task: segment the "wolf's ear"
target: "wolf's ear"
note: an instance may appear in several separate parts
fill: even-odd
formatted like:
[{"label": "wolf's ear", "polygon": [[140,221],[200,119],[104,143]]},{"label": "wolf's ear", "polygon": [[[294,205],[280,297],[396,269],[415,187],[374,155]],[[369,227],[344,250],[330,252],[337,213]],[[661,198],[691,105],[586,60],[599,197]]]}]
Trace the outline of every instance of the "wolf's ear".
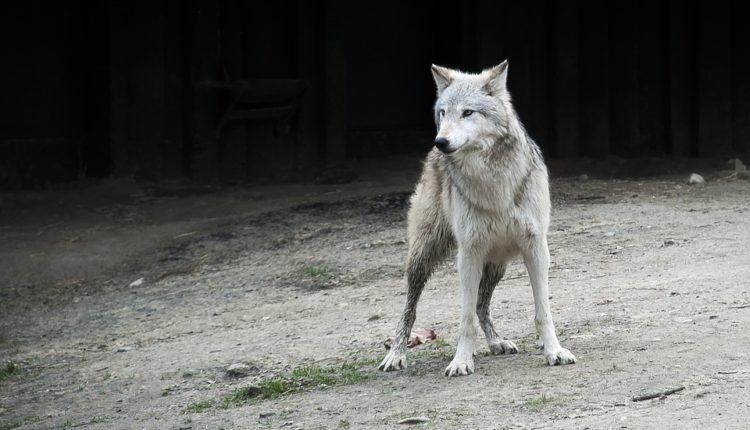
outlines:
[{"label": "wolf's ear", "polygon": [[507,76],[508,70],[508,61],[506,60],[487,71],[488,75],[487,82],[484,87],[490,95],[494,96],[500,93],[506,89]]},{"label": "wolf's ear", "polygon": [[448,87],[453,80],[453,73],[450,69],[443,67],[438,66],[433,64],[431,67],[432,73],[437,87],[438,95],[443,92],[444,89]]}]

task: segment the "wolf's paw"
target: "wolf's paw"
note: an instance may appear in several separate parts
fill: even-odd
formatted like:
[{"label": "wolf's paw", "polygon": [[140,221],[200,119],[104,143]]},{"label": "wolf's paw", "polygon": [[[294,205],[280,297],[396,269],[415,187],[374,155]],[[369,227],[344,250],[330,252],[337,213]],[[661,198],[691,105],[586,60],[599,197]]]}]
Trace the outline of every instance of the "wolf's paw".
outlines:
[{"label": "wolf's paw", "polygon": [[544,354],[546,360],[548,364],[552,366],[557,365],[572,364],[576,362],[576,357],[568,350],[564,348],[560,348],[560,349],[556,351],[550,352],[545,351]]},{"label": "wolf's paw", "polygon": [[407,367],[406,354],[402,352],[397,352],[391,349],[387,354],[383,360],[378,367],[378,369],[386,372],[404,369]]},{"label": "wolf's paw", "polygon": [[514,354],[518,352],[518,349],[514,342],[507,340],[496,340],[489,344],[489,347],[493,355],[510,354]]},{"label": "wolf's paw", "polygon": [[465,376],[474,373],[474,363],[472,358],[464,359],[454,358],[447,368],[445,370],[445,376]]}]

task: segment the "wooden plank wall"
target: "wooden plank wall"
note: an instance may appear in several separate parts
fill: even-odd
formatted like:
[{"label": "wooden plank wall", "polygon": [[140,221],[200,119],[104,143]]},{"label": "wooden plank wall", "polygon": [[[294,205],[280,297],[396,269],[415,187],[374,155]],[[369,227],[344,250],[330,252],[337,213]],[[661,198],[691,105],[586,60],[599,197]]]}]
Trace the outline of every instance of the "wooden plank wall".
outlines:
[{"label": "wooden plank wall", "polygon": [[480,0],[477,8],[492,12],[493,18],[481,14],[475,21],[482,39],[478,45],[477,57],[482,68],[496,63],[498,57],[510,58],[509,84],[519,112],[527,128],[550,156],[563,157],[588,156],[711,156],[750,151],[750,63],[746,50],[750,32],[742,17],[740,1],[689,1],[581,2],[573,0],[566,3],[538,0],[524,2]]},{"label": "wooden plank wall", "polygon": [[[446,1],[399,8],[401,15],[385,23],[364,19],[356,7],[323,0],[312,2],[281,0],[262,8],[236,0],[218,2],[165,0],[148,6],[126,7],[117,2],[110,2],[110,139],[114,174],[150,177],[187,177],[201,181],[235,181],[275,174],[288,168],[337,163],[353,156],[366,157],[416,150],[393,136],[426,136],[425,151],[434,132],[429,113],[434,97],[428,72],[430,61],[473,71],[510,59],[509,85],[523,122],[548,157],[715,156],[750,152],[750,57],[745,52],[750,33],[737,0],[598,2],[531,0],[471,0],[458,7]],[[269,126],[232,124],[219,139],[214,133],[222,101],[204,86],[205,81],[220,79],[228,72],[232,77],[302,78],[307,87],[293,138],[277,135]],[[363,39],[383,46],[361,46],[346,39],[351,31],[389,31],[418,38],[420,71],[414,73],[415,61],[402,61],[409,45],[394,37],[371,37]],[[364,111],[421,118],[413,126],[390,120],[390,129],[379,130],[387,116],[360,114]],[[374,5],[370,15],[388,18],[396,1]],[[375,132],[379,153],[352,137]],[[389,63],[375,67],[363,59],[362,50],[378,51],[371,57]],[[405,91],[404,104],[394,103],[393,89]],[[357,89],[367,84],[366,101]],[[400,63],[409,64],[410,70],[400,70]],[[456,24],[452,30],[446,17]]]}]

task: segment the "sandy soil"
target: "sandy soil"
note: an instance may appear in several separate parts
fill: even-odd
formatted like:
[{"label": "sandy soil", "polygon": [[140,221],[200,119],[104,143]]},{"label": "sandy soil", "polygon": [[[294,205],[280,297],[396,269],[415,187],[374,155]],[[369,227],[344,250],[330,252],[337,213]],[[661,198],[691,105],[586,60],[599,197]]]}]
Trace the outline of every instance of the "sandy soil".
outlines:
[{"label": "sandy soil", "polygon": [[[746,428],[750,412],[748,401],[750,334],[750,181],[731,179],[718,162],[686,162],[670,170],[670,162],[553,163],[553,221],[550,234],[552,307],[562,343],[580,360],[573,366],[547,367],[534,345],[533,304],[527,276],[520,261],[511,266],[492,299],[497,330],[519,343],[518,355],[492,357],[482,343],[474,375],[455,379],[442,376],[458,329],[457,277],[452,263],[441,268],[426,286],[415,326],[434,328],[440,340],[412,349],[407,371],[381,374],[372,364],[362,368],[356,384],[316,386],[276,398],[190,412],[190,405],[211,404],[234,391],[308,365],[333,369],[345,362],[371,361],[384,355],[383,341],[394,331],[404,300],[405,217],[408,194],[420,170],[418,159],[402,159],[350,166],[359,176],[349,184],[300,184],[205,187],[113,181],[80,183],[56,190],[0,194],[0,364],[16,363],[19,369],[0,381],[0,429],[81,427],[89,429],[138,428],[170,429],[235,428],[392,428],[403,418],[421,416],[429,419],[418,428]],[[684,386],[684,391],[635,403],[633,396]],[[694,170],[706,176],[706,185],[686,185],[687,173]],[[229,376],[227,366],[244,362],[245,375]],[[661,175],[627,179],[625,173]]]}]

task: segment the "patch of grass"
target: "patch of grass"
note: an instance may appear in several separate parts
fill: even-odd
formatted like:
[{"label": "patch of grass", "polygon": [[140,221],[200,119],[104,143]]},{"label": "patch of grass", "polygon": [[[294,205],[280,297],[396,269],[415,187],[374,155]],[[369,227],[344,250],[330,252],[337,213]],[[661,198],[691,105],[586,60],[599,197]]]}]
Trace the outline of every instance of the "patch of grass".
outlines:
[{"label": "patch of grass", "polygon": [[0,430],[9,430],[17,428],[26,425],[32,424],[41,421],[41,418],[37,416],[28,416],[21,421],[17,421],[2,423],[0,423]]},{"label": "patch of grass", "polygon": [[13,361],[8,361],[0,367],[0,381],[1,381],[20,371],[21,369],[20,365]]},{"label": "patch of grass", "polygon": [[527,408],[533,411],[537,412],[541,410],[547,406],[554,403],[558,403],[563,400],[558,397],[544,394],[543,392],[540,396],[527,400],[525,404]]},{"label": "patch of grass", "polygon": [[312,278],[318,278],[326,276],[330,270],[326,265],[321,263],[317,263],[306,267],[304,270],[305,274]]},{"label": "patch of grass", "polygon": [[408,356],[416,359],[423,358],[452,359],[455,353],[454,347],[444,339],[439,338],[429,342],[415,350],[408,352]]},{"label": "patch of grass", "polygon": [[206,400],[204,401],[197,402],[189,405],[185,408],[184,413],[200,413],[212,408],[215,404],[215,400]]},{"label": "patch of grass", "polygon": [[349,421],[345,419],[341,419],[338,424],[338,428],[343,429],[349,429],[350,425],[351,425]]},{"label": "patch of grass", "polygon": [[376,358],[347,362],[337,367],[324,367],[313,365],[296,368],[290,372],[270,378],[261,380],[258,384],[239,388],[217,401],[209,400],[192,404],[187,407],[184,412],[200,412],[215,407],[226,409],[260,399],[275,399],[282,396],[305,390],[319,389],[331,386],[351,385],[363,382],[371,376],[361,369],[368,367],[372,367],[380,361]]}]

